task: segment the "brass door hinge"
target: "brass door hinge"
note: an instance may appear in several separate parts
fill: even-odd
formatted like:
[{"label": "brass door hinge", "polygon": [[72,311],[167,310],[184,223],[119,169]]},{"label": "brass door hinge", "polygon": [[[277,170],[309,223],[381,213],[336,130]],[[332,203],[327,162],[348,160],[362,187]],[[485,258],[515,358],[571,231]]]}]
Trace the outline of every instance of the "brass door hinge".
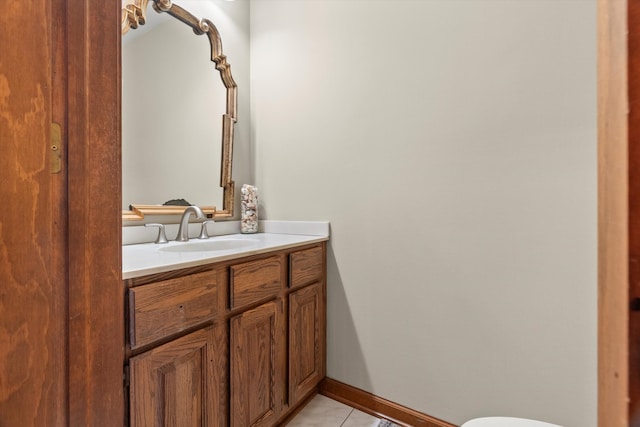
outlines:
[{"label": "brass door hinge", "polygon": [[51,123],[50,142],[50,174],[57,174],[61,172],[62,168],[62,137],[61,126],[57,123],[53,122]]}]

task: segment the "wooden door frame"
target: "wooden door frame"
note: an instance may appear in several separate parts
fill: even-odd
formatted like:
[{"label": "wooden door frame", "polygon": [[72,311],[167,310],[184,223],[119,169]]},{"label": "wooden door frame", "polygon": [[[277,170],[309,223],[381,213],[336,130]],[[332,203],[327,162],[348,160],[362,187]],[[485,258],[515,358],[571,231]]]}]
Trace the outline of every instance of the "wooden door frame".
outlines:
[{"label": "wooden door frame", "polygon": [[639,371],[640,331],[637,318],[631,315],[631,303],[639,296],[640,266],[640,144],[633,144],[640,135],[640,112],[636,106],[640,100],[640,62],[638,56],[640,45],[640,8],[637,1],[619,0],[598,0],[598,240],[598,426],[603,427],[626,427],[637,422],[640,384]]},{"label": "wooden door frame", "polygon": [[120,61],[120,2],[108,0],[64,0],[66,7],[66,122],[62,127],[66,130],[67,152],[68,271],[69,385],[69,426],[114,426],[124,422],[125,412],[123,384],[124,336],[124,293],[121,276],[121,228]]}]

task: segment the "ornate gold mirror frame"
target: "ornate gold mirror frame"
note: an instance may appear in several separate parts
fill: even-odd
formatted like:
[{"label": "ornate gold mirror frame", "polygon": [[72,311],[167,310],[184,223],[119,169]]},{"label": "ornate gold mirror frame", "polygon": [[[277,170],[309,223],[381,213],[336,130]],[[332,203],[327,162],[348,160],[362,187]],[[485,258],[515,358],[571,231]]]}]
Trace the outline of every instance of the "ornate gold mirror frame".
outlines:
[{"label": "ornate gold mirror frame", "polygon": [[[223,189],[223,204],[222,209],[212,206],[200,206],[208,217],[233,217],[234,203],[234,183],[231,175],[233,147],[234,125],[237,120],[237,86],[232,76],[230,68],[223,53],[220,35],[217,29],[209,19],[199,19],[170,0],[124,0],[122,10],[122,35],[146,22],[147,5],[150,1],[155,11],[159,13],[165,12],[175,18],[191,27],[195,35],[207,34],[211,49],[211,58],[220,74],[223,83],[226,89],[226,111],[223,116],[222,135],[222,157],[221,164],[220,185]],[[146,205],[132,204],[130,210],[124,210],[122,214],[123,220],[141,220],[146,215],[181,215],[187,206]]]}]

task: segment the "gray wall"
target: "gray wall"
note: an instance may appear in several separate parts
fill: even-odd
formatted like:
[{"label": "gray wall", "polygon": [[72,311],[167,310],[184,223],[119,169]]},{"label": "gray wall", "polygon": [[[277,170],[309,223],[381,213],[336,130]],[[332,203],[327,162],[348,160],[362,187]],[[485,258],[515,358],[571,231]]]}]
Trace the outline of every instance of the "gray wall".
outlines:
[{"label": "gray wall", "polygon": [[572,427],[596,427],[596,0],[493,0],[295,1],[251,0],[251,137],[263,219],[331,220],[328,293],[328,376],[453,423],[484,415],[507,415],[534,418]]}]

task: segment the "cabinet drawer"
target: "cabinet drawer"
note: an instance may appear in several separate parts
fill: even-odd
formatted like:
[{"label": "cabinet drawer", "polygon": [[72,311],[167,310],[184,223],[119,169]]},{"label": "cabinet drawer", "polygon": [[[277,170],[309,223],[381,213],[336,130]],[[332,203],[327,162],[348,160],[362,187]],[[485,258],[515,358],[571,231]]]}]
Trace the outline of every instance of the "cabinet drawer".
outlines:
[{"label": "cabinet drawer", "polygon": [[230,301],[231,309],[236,308],[259,301],[277,294],[281,287],[282,281],[282,265],[279,257],[274,256],[266,259],[231,266],[230,275],[231,288],[230,293]]},{"label": "cabinet drawer", "polygon": [[292,253],[289,258],[290,266],[290,287],[294,287],[308,284],[321,279],[323,272],[323,254],[322,247],[317,247]]},{"label": "cabinet drawer", "polygon": [[131,348],[137,348],[204,322],[213,318],[218,310],[218,289],[216,281],[217,277],[216,271],[209,271],[174,279],[158,282],[129,289],[129,327]]}]

